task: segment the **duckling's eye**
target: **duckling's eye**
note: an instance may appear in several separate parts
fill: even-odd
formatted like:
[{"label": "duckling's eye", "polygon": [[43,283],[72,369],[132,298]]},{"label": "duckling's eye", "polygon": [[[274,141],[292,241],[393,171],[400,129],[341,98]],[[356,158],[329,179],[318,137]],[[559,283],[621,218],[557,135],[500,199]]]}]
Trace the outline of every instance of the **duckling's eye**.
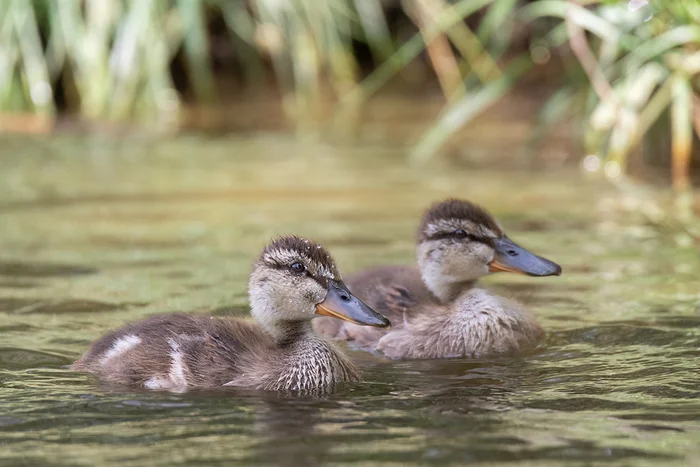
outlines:
[{"label": "duckling's eye", "polygon": [[302,273],[306,271],[306,267],[300,262],[295,262],[290,265],[290,268],[293,272],[298,273]]},{"label": "duckling's eye", "polygon": [[466,238],[467,236],[467,234],[465,230],[461,229],[457,229],[454,233],[455,236],[459,238]]}]

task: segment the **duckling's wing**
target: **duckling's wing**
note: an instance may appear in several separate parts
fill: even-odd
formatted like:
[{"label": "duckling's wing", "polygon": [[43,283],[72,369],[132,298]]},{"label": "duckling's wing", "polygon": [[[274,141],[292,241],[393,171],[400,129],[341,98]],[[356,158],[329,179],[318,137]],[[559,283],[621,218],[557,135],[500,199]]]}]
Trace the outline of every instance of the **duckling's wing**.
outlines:
[{"label": "duckling's wing", "polygon": [[402,284],[378,284],[376,288],[377,292],[376,297],[377,307],[387,317],[396,315],[400,311],[401,315],[417,306],[419,302],[415,295],[407,288]]},{"label": "duckling's wing", "polygon": [[112,332],[97,340],[86,354],[73,365],[73,370],[92,372],[105,381],[121,384],[139,385],[154,389],[167,389],[193,387],[214,387],[222,385],[247,369],[253,359],[272,343],[270,338],[255,324],[239,320],[214,318],[182,314],[171,314],[151,317],[143,321],[131,324]]},{"label": "duckling's wing", "polygon": [[317,332],[332,339],[351,341],[358,347],[373,349],[380,338],[390,332],[402,328],[411,316],[418,315],[422,307],[433,302],[434,298],[424,284],[417,269],[403,266],[389,266],[370,269],[349,277],[345,280],[351,292],[376,311],[386,316],[392,322],[391,330],[357,325],[332,318],[319,318],[314,320],[314,327]]},{"label": "duckling's wing", "polygon": [[152,316],[142,321],[128,324],[118,329],[109,332],[93,342],[88,351],[77,361],[73,365],[73,369],[82,370],[98,364],[107,357],[112,358],[126,355],[128,351],[139,346],[163,339],[162,336],[169,336],[173,334],[191,333],[198,330],[198,326],[194,317],[183,313],[175,313],[167,315],[158,315]]},{"label": "duckling's wing", "polygon": [[420,277],[420,273],[417,268],[402,266],[388,266],[367,270],[349,278],[346,282],[351,292],[378,312],[383,314],[391,320],[393,328],[401,326],[406,316],[416,312],[418,308],[427,303],[432,303],[434,299]]},{"label": "duckling's wing", "polygon": [[207,326],[203,326],[199,334],[192,336],[182,336],[181,343],[185,362],[190,371],[192,386],[205,387],[215,387],[222,386],[256,369],[264,358],[270,354],[275,345],[270,336],[264,332],[257,324],[236,319],[224,319],[210,318]]}]

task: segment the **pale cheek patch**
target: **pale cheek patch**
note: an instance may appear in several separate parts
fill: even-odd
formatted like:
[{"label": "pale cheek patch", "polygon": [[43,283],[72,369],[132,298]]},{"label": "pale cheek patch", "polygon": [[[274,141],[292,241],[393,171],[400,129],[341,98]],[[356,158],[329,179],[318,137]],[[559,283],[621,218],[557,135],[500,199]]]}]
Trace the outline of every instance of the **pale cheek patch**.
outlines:
[{"label": "pale cheek patch", "polygon": [[138,345],[142,342],[141,338],[135,335],[128,335],[118,339],[108,351],[103,355],[102,364],[106,363],[112,359],[124,354]]},{"label": "pale cheek patch", "polygon": [[474,250],[474,254],[476,258],[484,263],[489,263],[493,259],[494,255],[494,250],[489,246],[483,244],[479,244]]},{"label": "pale cheek patch", "polygon": [[439,280],[459,281],[472,281],[488,274],[489,270],[488,264],[491,260],[493,256],[493,250],[487,245],[475,242],[467,244],[454,244],[433,250],[440,253],[429,256],[429,260],[444,278]]}]

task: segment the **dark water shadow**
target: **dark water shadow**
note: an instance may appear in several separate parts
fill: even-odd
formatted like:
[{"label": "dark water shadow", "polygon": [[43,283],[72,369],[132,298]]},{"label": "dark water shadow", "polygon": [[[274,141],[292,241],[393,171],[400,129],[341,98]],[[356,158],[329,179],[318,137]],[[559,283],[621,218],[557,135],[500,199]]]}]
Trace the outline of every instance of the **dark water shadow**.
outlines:
[{"label": "dark water shadow", "polygon": [[27,280],[7,279],[0,279],[0,288],[19,289],[28,289],[40,287],[41,286],[40,282]]},{"label": "dark water shadow", "polygon": [[13,371],[37,368],[39,367],[48,368],[60,368],[73,362],[72,360],[66,357],[42,351],[8,347],[0,347],[0,368]]},{"label": "dark water shadow", "polygon": [[0,299],[0,312],[15,314],[60,314],[83,313],[99,313],[128,308],[145,306],[146,303],[137,302],[131,303],[109,303],[90,300],[65,300],[57,301],[33,300],[10,298],[8,299]]},{"label": "dark water shadow", "polygon": [[585,327],[550,333],[547,342],[549,346],[563,346],[576,343],[584,343],[599,348],[622,347],[634,345],[657,346],[671,346],[676,347],[680,346],[692,348],[697,345],[700,338],[689,337],[688,332],[683,330],[688,328],[670,329],[659,329],[658,327],[644,326],[636,322],[613,322],[602,325]]},{"label": "dark water shadow", "polygon": [[24,323],[16,324],[0,326],[0,334],[12,332],[24,332],[28,333],[32,332],[36,332],[40,329],[38,327]]},{"label": "dark water shadow", "polygon": [[70,277],[95,274],[99,272],[99,269],[79,265],[75,265],[55,263],[22,262],[8,261],[0,261],[0,276],[4,276],[12,278],[41,278]]},{"label": "dark water shadow", "polygon": [[0,298],[0,312],[8,313],[12,313],[16,310],[21,310],[35,305],[42,302],[35,300],[26,299],[18,298]]}]

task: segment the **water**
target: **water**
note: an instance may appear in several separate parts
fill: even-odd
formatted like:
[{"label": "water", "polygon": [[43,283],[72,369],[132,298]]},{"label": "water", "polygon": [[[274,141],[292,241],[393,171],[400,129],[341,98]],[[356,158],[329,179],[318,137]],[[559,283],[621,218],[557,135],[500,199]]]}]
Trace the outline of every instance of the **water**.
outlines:
[{"label": "water", "polygon": [[[45,139],[4,138],[0,150],[0,451],[1,465],[301,465],[342,464],[383,465],[464,463],[566,465],[700,465],[700,315],[698,311],[700,280],[697,249],[679,246],[675,236],[647,224],[629,205],[640,202],[572,170],[513,172],[459,169],[438,164],[421,170],[405,167],[401,150],[372,146],[345,148],[272,136],[209,139],[191,136],[166,138],[60,135]],[[179,310],[220,314],[245,314],[245,285],[251,262],[271,235],[293,232],[315,238],[330,247],[345,275],[374,263],[412,263],[414,233],[421,212],[430,202],[450,195],[472,199],[491,209],[514,240],[563,265],[563,277],[536,279],[504,274],[491,276],[482,284],[528,305],[548,332],[546,349],[527,358],[477,362],[463,360],[388,362],[354,352],[367,381],[348,386],[323,399],[285,397],[267,393],[218,391],[177,394],[104,387],[86,375],[72,373],[65,368],[105,331],[153,313]]]}]

